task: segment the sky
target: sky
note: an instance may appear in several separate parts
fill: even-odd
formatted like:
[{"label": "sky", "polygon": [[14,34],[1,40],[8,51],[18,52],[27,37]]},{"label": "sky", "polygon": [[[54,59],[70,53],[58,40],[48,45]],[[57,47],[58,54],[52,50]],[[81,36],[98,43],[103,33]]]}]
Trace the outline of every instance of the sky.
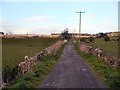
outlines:
[{"label": "sky", "polygon": [[118,31],[118,2],[94,2],[46,2],[13,2],[9,2],[5,1],[7,2],[0,2],[0,9],[1,13],[0,17],[0,31],[2,31],[5,33],[21,34],[45,34],[58,33],[62,32],[65,28],[68,28],[69,32],[79,33],[79,13],[76,13],[76,11],[85,11],[85,13],[82,13],[81,17],[82,22],[81,25],[82,25],[81,29],[81,33],[85,33],[94,34],[101,32],[111,32]]}]

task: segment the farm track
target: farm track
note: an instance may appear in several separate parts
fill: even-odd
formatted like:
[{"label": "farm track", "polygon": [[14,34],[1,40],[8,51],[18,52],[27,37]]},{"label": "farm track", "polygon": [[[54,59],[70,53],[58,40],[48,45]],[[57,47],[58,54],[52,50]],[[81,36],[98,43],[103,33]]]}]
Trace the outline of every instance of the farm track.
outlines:
[{"label": "farm track", "polygon": [[42,88],[105,88],[105,87],[97,78],[89,68],[90,67],[86,66],[81,57],[78,55],[77,54],[72,43],[72,40],[70,40],[68,44],[65,47],[63,51],[63,55],[62,59],[56,66],[48,76],[41,86],[39,87]]}]

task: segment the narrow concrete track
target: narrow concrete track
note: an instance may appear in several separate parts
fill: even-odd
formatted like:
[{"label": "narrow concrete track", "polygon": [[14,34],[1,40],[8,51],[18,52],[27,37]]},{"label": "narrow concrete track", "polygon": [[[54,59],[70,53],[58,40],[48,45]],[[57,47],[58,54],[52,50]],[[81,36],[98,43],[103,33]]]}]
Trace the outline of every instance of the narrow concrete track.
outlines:
[{"label": "narrow concrete track", "polygon": [[106,87],[102,84],[101,83],[89,68],[90,67],[86,66],[81,57],[78,55],[77,54],[73,46],[72,41],[71,39],[68,44],[65,47],[63,51],[63,55],[62,59],[56,66],[48,76],[41,86],[39,87],[42,88],[104,88]]}]

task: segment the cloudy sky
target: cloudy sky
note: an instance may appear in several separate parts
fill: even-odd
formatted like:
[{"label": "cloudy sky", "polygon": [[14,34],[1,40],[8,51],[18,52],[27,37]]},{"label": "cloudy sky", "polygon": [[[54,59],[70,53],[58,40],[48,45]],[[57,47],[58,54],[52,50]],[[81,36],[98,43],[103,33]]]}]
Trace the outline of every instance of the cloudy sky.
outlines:
[{"label": "cloudy sky", "polygon": [[29,33],[30,34],[49,34],[53,33],[62,32],[66,27],[68,28],[70,32],[76,32],[76,34],[79,30],[79,14],[75,12],[78,11],[84,11],[86,12],[82,14],[82,33],[88,33],[93,34],[101,32],[109,32],[118,31],[118,4],[117,0],[108,0],[105,2],[95,2],[95,0],[91,2],[77,2],[79,1],[74,2],[70,2],[69,0],[66,2],[47,2],[49,1],[43,2],[21,2],[17,2],[11,1],[13,2],[8,2],[9,0],[2,1],[4,0],[2,0],[0,3],[0,13],[2,13],[0,16],[0,31],[2,31],[6,33],[23,34]]}]

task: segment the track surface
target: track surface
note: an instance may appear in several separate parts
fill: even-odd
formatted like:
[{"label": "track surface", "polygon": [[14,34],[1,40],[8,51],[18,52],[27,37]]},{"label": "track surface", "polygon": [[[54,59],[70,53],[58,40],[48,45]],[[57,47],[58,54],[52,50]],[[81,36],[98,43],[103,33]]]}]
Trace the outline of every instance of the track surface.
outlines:
[{"label": "track surface", "polygon": [[74,48],[72,42],[71,44],[71,39],[68,44],[65,47],[63,51],[63,55],[62,59],[56,66],[48,76],[41,86],[39,87],[42,88],[105,88],[105,86],[101,84],[99,80],[97,78],[89,68],[90,67],[86,66],[81,57],[78,55],[77,54]]}]

